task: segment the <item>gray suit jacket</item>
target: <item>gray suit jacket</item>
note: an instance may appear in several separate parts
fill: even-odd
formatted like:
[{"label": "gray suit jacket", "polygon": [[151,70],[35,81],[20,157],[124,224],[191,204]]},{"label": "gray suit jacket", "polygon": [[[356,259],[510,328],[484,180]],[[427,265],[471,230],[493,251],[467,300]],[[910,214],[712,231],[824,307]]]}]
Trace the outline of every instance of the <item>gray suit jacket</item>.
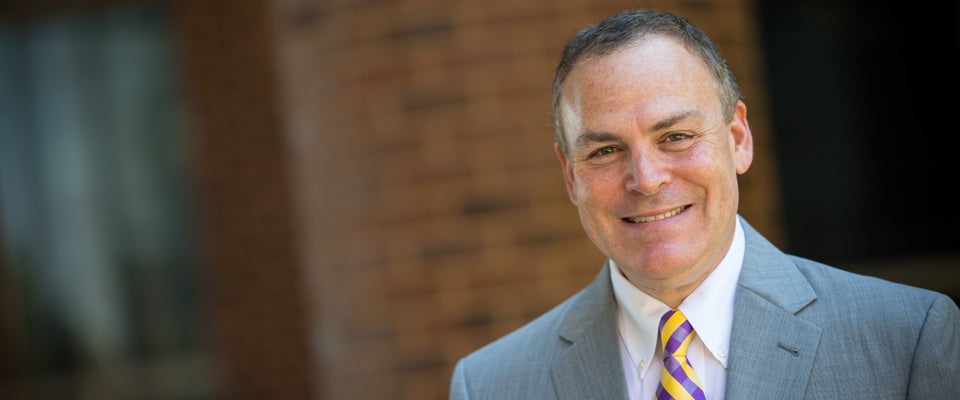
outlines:
[{"label": "gray suit jacket", "polygon": [[[846,272],[806,259],[784,254],[742,219],[746,237],[746,253],[736,294],[725,399],[928,399],[945,400],[960,399],[960,310],[949,297],[934,292]],[[627,400],[616,326],[616,306],[609,275],[609,265],[605,265],[591,285],[530,323],[461,359],[454,369],[449,398],[474,400],[593,399]]]}]

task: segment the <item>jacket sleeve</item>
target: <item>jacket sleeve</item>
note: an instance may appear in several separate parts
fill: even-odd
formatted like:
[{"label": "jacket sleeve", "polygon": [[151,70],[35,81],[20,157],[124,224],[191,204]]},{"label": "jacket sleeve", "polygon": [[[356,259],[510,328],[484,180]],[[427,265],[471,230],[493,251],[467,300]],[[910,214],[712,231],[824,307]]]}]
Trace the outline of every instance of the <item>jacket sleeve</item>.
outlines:
[{"label": "jacket sleeve", "polygon": [[947,399],[956,400],[960,399],[960,343],[960,309],[950,297],[941,295],[932,302],[921,330],[910,371],[910,380],[908,388],[908,399]]},{"label": "jacket sleeve", "polygon": [[463,361],[461,360],[456,364],[451,381],[449,396],[449,400],[466,400],[470,398],[467,391],[466,377],[465,374]]}]

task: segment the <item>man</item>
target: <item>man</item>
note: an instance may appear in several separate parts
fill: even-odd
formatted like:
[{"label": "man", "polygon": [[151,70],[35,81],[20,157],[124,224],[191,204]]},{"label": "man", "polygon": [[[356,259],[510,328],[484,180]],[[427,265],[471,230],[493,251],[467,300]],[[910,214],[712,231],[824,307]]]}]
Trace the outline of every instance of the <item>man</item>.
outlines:
[{"label": "man", "polygon": [[950,298],[939,293],[854,274],[781,252],[738,215],[738,175],[746,172],[752,162],[753,146],[746,108],[733,75],[707,36],[683,18],[668,14],[642,10],[619,13],[575,35],[563,51],[554,84],[555,147],[568,192],[589,238],[609,258],[592,284],[543,316],[460,360],[455,369],[450,390],[451,399],[651,399],[655,398],[736,399],[960,399],[960,310]]}]

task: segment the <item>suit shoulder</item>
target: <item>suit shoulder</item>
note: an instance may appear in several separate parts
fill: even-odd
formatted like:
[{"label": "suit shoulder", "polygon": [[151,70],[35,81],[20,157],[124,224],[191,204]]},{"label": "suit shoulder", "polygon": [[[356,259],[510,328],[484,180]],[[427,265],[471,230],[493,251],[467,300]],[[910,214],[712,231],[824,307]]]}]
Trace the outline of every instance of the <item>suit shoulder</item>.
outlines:
[{"label": "suit shoulder", "polygon": [[928,289],[891,281],[883,278],[857,273],[794,255],[789,255],[799,270],[811,284],[817,294],[817,303],[824,305],[845,305],[849,307],[857,307],[858,311],[874,310],[888,312],[895,310],[906,310],[913,311],[929,309],[936,303],[952,304],[953,300],[944,294]]},{"label": "suit shoulder", "polygon": [[452,384],[454,391],[469,391],[472,398],[502,398],[503,391],[517,395],[536,388],[551,386],[548,366],[552,365],[564,344],[558,333],[561,323],[574,305],[578,296],[582,296],[582,291],[533,320],[477,349],[460,359],[456,364]]},{"label": "suit shoulder", "polygon": [[517,328],[497,338],[480,348],[467,355],[464,359],[473,362],[483,363],[488,360],[502,365],[504,360],[518,358],[525,354],[543,351],[555,342],[551,340],[545,340],[552,337],[557,338],[558,327],[578,296],[582,295],[581,291],[532,320]]}]

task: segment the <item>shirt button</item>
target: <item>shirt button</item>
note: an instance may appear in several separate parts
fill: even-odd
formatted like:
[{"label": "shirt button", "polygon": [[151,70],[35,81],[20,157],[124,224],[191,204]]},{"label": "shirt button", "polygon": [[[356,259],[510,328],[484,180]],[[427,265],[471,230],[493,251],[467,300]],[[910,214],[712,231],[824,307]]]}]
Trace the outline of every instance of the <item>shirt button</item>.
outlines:
[{"label": "shirt button", "polygon": [[646,361],[645,360],[641,360],[638,364],[637,366],[640,370],[644,369],[646,365]]},{"label": "shirt button", "polygon": [[727,358],[727,354],[726,351],[722,350],[721,349],[718,353],[718,355],[720,358],[725,359]]}]

